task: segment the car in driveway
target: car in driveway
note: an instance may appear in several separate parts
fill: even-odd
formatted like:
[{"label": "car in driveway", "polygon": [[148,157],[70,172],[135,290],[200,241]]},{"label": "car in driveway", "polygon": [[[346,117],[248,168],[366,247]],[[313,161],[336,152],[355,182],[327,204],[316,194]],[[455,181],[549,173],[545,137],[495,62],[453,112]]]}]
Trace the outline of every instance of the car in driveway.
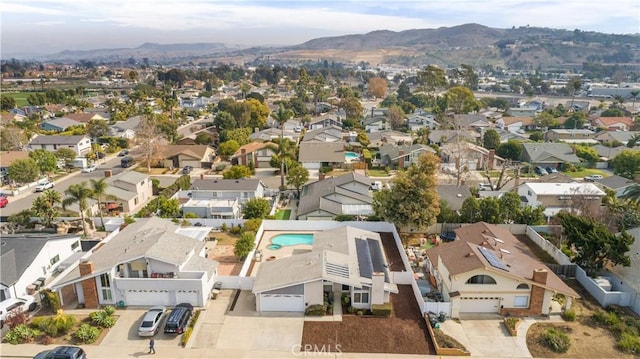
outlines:
[{"label": "car in driveway", "polygon": [[534,168],[534,172],[538,175],[540,176],[547,175],[548,173],[545,168],[538,166]]},{"label": "car in driveway", "polygon": [[589,175],[584,177],[584,180],[588,182],[593,182],[597,180],[603,179],[603,177],[602,175],[594,174],[593,175]]},{"label": "car in driveway", "polygon": [[20,313],[30,311],[28,312],[34,311],[37,307],[37,303],[34,296],[24,295],[26,296],[15,298],[10,298],[0,302],[0,328],[4,327],[4,323],[11,314],[12,313]]},{"label": "car in driveway", "polygon": [[95,164],[84,168],[82,170],[83,173],[89,173],[94,171],[98,168],[97,167]]},{"label": "car in driveway", "polygon": [[85,359],[87,358],[86,354],[82,348],[75,346],[58,346],[51,350],[46,350],[39,353],[33,359]]},{"label": "car in driveway", "polygon": [[49,189],[54,188],[54,183],[49,181],[46,181],[39,183],[34,189],[35,192],[42,192],[45,190]]},{"label": "car in driveway", "polygon": [[8,204],[9,202],[7,197],[5,196],[0,196],[0,208],[5,208]]},{"label": "car in driveway", "polygon": [[129,151],[125,149],[126,150],[119,151],[121,152],[117,155],[120,157],[123,157],[129,154]]},{"label": "car in driveway", "polygon": [[189,303],[180,303],[174,308],[167,318],[164,329],[164,333],[169,334],[182,334],[186,329],[188,325],[189,320],[193,313],[193,306]]},{"label": "car in driveway", "polygon": [[154,306],[147,311],[144,315],[142,319],[138,328],[138,336],[153,336],[158,333],[160,324],[164,315],[166,312],[166,307],[162,306]]},{"label": "car in driveway", "polygon": [[188,174],[193,170],[193,166],[192,166],[186,165],[188,166],[184,166],[183,170],[182,168],[182,173],[184,174]]}]

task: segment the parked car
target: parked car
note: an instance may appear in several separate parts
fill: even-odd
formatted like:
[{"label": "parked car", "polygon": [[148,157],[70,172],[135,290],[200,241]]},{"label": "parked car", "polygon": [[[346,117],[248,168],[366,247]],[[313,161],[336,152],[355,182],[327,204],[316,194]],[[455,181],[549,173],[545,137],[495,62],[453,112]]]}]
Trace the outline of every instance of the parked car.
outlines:
[{"label": "parked car", "polygon": [[129,154],[129,151],[125,149],[123,151],[122,149],[118,155],[119,157],[123,157]]},{"label": "parked car", "polygon": [[584,180],[588,182],[593,182],[595,181],[604,178],[602,177],[604,176],[595,174],[593,175],[589,175],[584,177]]},{"label": "parked car", "polygon": [[534,172],[538,175],[541,176],[546,175],[549,173],[542,167],[538,166],[534,168]]},{"label": "parked car", "polygon": [[491,184],[487,183],[481,183],[478,185],[478,189],[481,191],[491,191],[492,189],[492,188]]},{"label": "parked car", "polygon": [[167,319],[164,329],[164,333],[171,334],[182,334],[186,329],[188,325],[189,320],[193,312],[193,306],[188,303],[180,303],[172,310]]},{"label": "parked car", "polygon": [[183,170],[182,171],[183,174],[188,174],[193,170],[193,166],[191,166],[187,165],[189,166],[184,166]]},{"label": "parked car", "polygon": [[48,189],[54,188],[54,184],[53,182],[45,181],[46,182],[42,182],[37,185],[34,190],[36,192],[41,192]]},{"label": "parked car", "polygon": [[79,347],[75,346],[58,346],[51,350],[47,350],[39,353],[35,356],[34,355],[34,359],[86,359],[87,357],[83,349]]},{"label": "parked car", "polygon": [[5,208],[8,204],[9,202],[7,197],[5,196],[0,196],[0,208]]},{"label": "parked car", "polygon": [[93,165],[91,165],[82,169],[82,172],[87,173],[89,173],[95,171],[97,168],[95,164]]},{"label": "parked car", "polygon": [[130,167],[134,162],[134,159],[131,157],[128,156],[121,159],[121,167],[124,168]]},{"label": "parked car", "polygon": [[166,307],[162,306],[154,306],[147,311],[143,317],[138,329],[138,336],[152,336],[158,333],[160,323],[166,311]]},{"label": "parked car", "polygon": [[0,328],[4,327],[4,323],[10,314],[10,313],[19,312],[34,311],[37,307],[35,297],[26,295],[19,298],[10,298],[5,300],[0,303]]},{"label": "parked car", "polygon": [[105,157],[105,153],[103,152],[97,152],[97,158],[99,159],[103,159]]},{"label": "parked car", "polygon": [[556,168],[552,167],[546,167],[546,171],[550,174],[552,173],[556,173],[559,171]]}]

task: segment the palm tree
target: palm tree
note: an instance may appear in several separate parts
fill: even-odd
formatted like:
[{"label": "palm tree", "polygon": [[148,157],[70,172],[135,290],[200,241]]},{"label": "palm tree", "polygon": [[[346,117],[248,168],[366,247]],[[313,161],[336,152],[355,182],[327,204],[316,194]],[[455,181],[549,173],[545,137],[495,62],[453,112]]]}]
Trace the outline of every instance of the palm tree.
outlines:
[{"label": "palm tree", "polygon": [[640,91],[638,90],[633,90],[635,91],[631,91],[630,94],[633,100],[632,109],[632,113],[635,113],[636,109],[635,108],[635,103],[638,96],[639,94],[640,96]]},{"label": "palm tree", "polygon": [[72,204],[77,203],[79,208],[79,212],[81,217],[82,222],[82,226],[85,238],[88,236],[87,232],[85,216],[85,212],[88,207],[88,199],[92,197],[93,193],[91,189],[87,187],[86,181],[83,181],[82,183],[70,185],[67,190],[64,191],[64,194],[68,196],[62,202],[63,210],[67,207]]},{"label": "palm tree", "polygon": [[35,198],[32,205],[32,209],[40,218],[44,220],[46,227],[51,227],[51,224],[55,218],[59,215],[55,205],[61,202],[61,194],[57,191],[50,189],[47,190],[43,191],[41,195]]},{"label": "palm tree", "polygon": [[[578,77],[574,77],[568,82],[567,86],[571,92],[571,102],[570,107],[573,112],[574,109],[574,104],[575,94],[582,86],[582,82],[580,78]],[[576,123],[574,121],[574,128],[575,130],[575,125]]]},{"label": "palm tree", "polygon": [[115,198],[115,197],[106,193],[108,187],[108,183],[106,181],[106,177],[98,180],[90,179],[90,185],[92,193],[91,198],[96,200],[99,208],[99,213],[101,220],[101,227],[104,227],[103,206],[103,199]]},{"label": "palm tree", "polygon": [[623,199],[630,200],[628,201],[635,202],[640,202],[640,184],[637,184],[637,183],[630,186],[626,189],[621,197]]},{"label": "palm tree", "polygon": [[278,146],[278,154],[280,158],[280,171],[281,181],[280,190],[284,191],[285,187],[284,170],[284,160],[286,156],[286,151],[287,149],[285,143],[288,143],[288,141],[284,141],[284,124],[293,116],[293,112],[287,109],[281,104],[277,111],[273,112],[271,115],[279,124],[281,128],[281,132],[280,139]]}]

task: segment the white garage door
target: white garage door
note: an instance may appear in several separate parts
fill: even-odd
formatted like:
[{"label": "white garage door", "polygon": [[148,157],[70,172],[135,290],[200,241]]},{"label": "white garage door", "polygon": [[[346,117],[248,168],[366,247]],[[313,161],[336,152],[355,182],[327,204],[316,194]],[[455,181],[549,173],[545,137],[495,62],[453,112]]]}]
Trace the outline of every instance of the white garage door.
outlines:
[{"label": "white garage door", "polygon": [[285,311],[294,312],[304,312],[305,307],[304,304],[304,295],[284,294],[261,294],[260,297],[261,311],[272,311],[281,312]]},{"label": "white garage door", "polygon": [[493,297],[462,297],[461,300],[459,313],[497,313],[499,310],[499,298]]},{"label": "white garage door", "polygon": [[128,290],[126,293],[126,297],[125,304],[128,306],[150,306],[159,305],[170,306],[175,304],[173,300],[174,296],[173,292],[165,291],[160,291]]},{"label": "white garage door", "polygon": [[194,306],[202,306],[202,304],[199,299],[200,298],[200,294],[196,291],[176,291],[176,304],[183,303],[189,303]]}]

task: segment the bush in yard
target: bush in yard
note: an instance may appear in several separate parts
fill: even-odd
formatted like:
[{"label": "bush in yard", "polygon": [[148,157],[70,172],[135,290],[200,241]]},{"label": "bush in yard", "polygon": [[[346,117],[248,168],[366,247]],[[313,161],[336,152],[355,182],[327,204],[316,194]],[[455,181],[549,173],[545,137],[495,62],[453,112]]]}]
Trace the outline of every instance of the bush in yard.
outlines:
[{"label": "bush in yard", "polygon": [[232,234],[240,234],[242,232],[242,228],[239,224],[238,226],[233,226],[229,229],[229,233]]},{"label": "bush in yard", "polygon": [[62,310],[59,310],[55,316],[45,317],[49,320],[44,320],[38,323],[39,327],[48,335],[54,337],[67,333],[76,323],[76,317],[73,315],[64,314]]},{"label": "bush in yard", "polygon": [[107,306],[102,310],[109,315],[113,315],[114,314],[116,310],[114,306]]},{"label": "bush in yard", "polygon": [[97,325],[103,328],[111,328],[115,323],[115,319],[112,314],[114,313],[106,308],[105,309],[98,311],[90,313],[89,317],[95,325]]},{"label": "bush in yard", "polygon": [[45,295],[44,296],[43,304],[47,306],[54,312],[58,312],[61,308],[60,300],[57,293],[52,291],[48,289],[45,290],[41,292]]},{"label": "bush in yard", "polygon": [[568,335],[560,331],[555,328],[550,328],[545,331],[544,336],[544,342],[553,352],[563,353],[569,350],[571,344]]},{"label": "bush in yard", "polygon": [[342,303],[345,305],[349,305],[350,303],[350,298],[349,293],[343,293],[342,296]]},{"label": "bush in yard", "polygon": [[617,344],[620,350],[626,353],[636,354],[640,354],[640,336],[634,335],[627,333],[623,333],[620,339]]},{"label": "bush in yard", "polygon": [[385,302],[387,303],[379,304],[373,304],[371,305],[371,309],[373,316],[389,317],[391,316],[392,308],[392,306],[390,302]]},{"label": "bush in yard", "polygon": [[13,311],[15,312],[7,313],[4,323],[9,329],[12,329],[18,326],[18,325],[27,323],[29,318],[29,314],[25,312],[17,311]]},{"label": "bush in yard", "polygon": [[74,335],[77,340],[84,344],[90,344],[95,342],[99,336],[100,330],[96,327],[91,326],[88,324],[82,324],[79,328]]},{"label": "bush in yard", "polygon": [[576,317],[576,315],[575,311],[571,310],[568,310],[564,312],[562,316],[565,321],[569,321],[571,322],[575,321]]},{"label": "bush in yard", "polygon": [[53,337],[49,336],[45,334],[46,335],[42,335],[39,341],[40,344],[44,345],[48,345],[53,344]]},{"label": "bush in yard", "polygon": [[258,218],[253,218],[255,219],[250,219],[245,222],[242,226],[242,232],[250,232],[257,233],[257,232],[259,228],[262,223],[262,219]]},{"label": "bush in yard", "polygon": [[323,316],[326,312],[326,308],[324,305],[320,304],[309,305],[305,310],[305,315],[314,316]]},{"label": "bush in yard", "polygon": [[598,311],[592,315],[593,319],[600,324],[609,325],[614,326],[612,325],[617,325],[620,321],[619,317],[614,313],[610,312],[602,311]]},{"label": "bush in yard", "polygon": [[28,326],[24,324],[20,324],[6,333],[4,339],[7,343],[14,344],[27,343],[32,341],[32,340],[41,333],[37,329],[33,329]]},{"label": "bush in yard", "polygon": [[193,329],[192,327],[188,327],[182,336],[181,340],[181,344],[184,348],[185,347],[193,331]]},{"label": "bush in yard", "polygon": [[254,243],[255,233],[251,232],[244,232],[241,236],[236,242],[234,246],[234,255],[241,259],[245,259],[248,255],[253,249],[255,245]]},{"label": "bush in yard", "polygon": [[192,318],[191,319],[189,324],[188,327],[193,328],[194,328],[197,321],[199,317],[201,310],[199,309],[197,309],[194,313]]}]

